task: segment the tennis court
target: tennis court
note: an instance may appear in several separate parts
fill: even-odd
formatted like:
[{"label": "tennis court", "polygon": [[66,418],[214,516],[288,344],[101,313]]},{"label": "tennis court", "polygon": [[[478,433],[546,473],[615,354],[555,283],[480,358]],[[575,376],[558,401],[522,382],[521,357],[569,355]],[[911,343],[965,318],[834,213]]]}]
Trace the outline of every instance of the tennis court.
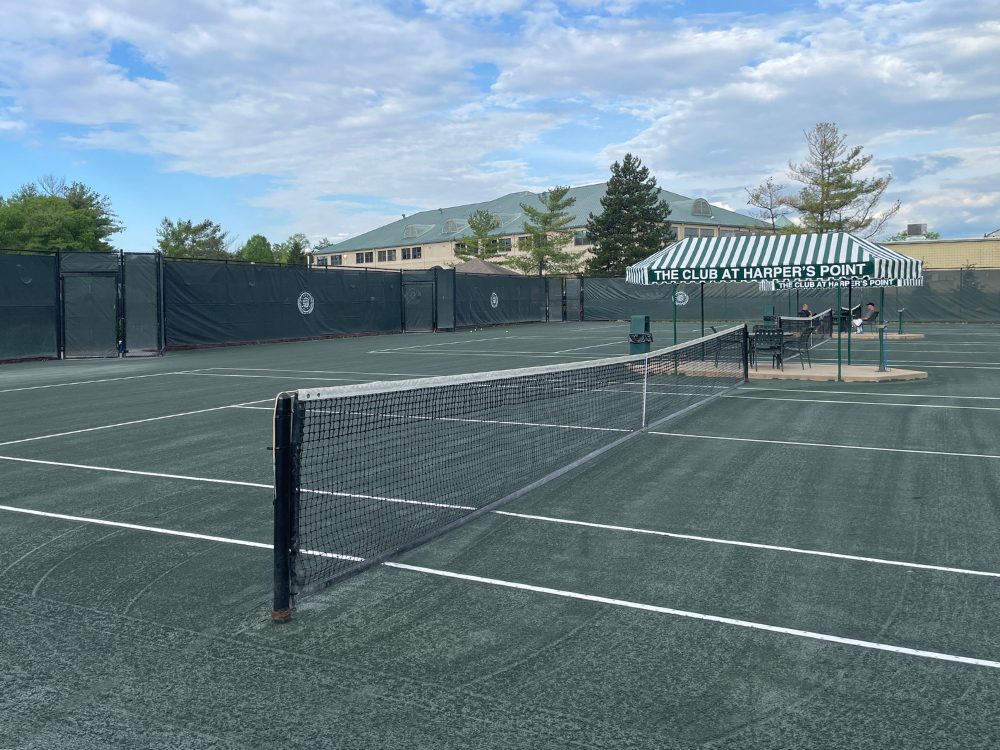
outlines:
[{"label": "tennis court", "polygon": [[[878,385],[757,380],[656,428],[525,495],[425,545],[301,600],[290,623],[272,624],[272,407],[278,391],[585,361],[626,353],[626,324],[581,321],[433,334],[392,335],[176,352],[161,358],[24,363],[0,366],[0,748],[583,748],[994,748],[1000,740],[1000,506],[995,489],[1000,481],[1000,326],[911,323],[926,339],[890,342],[889,364],[929,371],[929,379]],[[442,461],[455,446],[413,438],[413,463]],[[853,342],[853,361],[877,364],[878,342]],[[812,350],[813,362],[836,359],[835,340]],[[670,342],[670,323],[658,323],[654,348]],[[682,340],[699,336],[699,324],[679,323]]]}]

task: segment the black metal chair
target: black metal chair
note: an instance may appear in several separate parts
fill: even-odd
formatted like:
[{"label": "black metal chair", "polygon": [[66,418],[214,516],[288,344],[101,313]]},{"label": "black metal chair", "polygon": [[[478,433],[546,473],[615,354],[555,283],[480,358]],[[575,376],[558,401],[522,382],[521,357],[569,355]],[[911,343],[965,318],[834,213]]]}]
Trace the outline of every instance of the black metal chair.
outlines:
[{"label": "black metal chair", "polygon": [[759,356],[766,353],[771,355],[772,361],[772,367],[776,366],[783,371],[784,335],[780,329],[762,329],[755,330],[752,336],[752,344],[754,359],[754,369],[757,369]]},{"label": "black metal chair", "polygon": [[811,365],[810,350],[811,346],[811,338],[814,328],[806,328],[794,335],[785,337],[783,344],[784,352],[789,352],[792,356],[798,355],[803,371],[807,360],[810,366]]}]

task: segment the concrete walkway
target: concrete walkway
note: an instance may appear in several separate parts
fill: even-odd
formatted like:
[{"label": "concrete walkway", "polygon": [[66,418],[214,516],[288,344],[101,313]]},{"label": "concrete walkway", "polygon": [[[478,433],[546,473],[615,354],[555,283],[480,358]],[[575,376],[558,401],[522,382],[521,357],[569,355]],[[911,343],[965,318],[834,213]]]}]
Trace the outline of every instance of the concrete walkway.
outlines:
[{"label": "concrete walkway", "polygon": [[[837,381],[837,364],[815,364],[811,367],[802,368],[796,359],[785,363],[784,370],[773,369],[769,363],[763,363],[755,370],[751,368],[749,372],[749,380],[767,380],[771,379],[786,380]],[[886,382],[924,379],[928,377],[927,372],[923,371],[893,368],[885,372],[877,372],[877,366],[871,364],[859,365],[848,365],[844,364],[841,369],[843,382]]]}]

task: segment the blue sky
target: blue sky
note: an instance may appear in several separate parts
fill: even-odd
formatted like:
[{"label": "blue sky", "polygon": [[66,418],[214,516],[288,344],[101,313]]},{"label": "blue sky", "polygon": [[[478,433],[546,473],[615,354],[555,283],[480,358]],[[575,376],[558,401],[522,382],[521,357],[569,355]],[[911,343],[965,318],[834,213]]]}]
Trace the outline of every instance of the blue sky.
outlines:
[{"label": "blue sky", "polygon": [[99,5],[54,0],[7,5],[0,31],[0,196],[47,174],[82,181],[107,196],[128,229],[114,239],[125,250],[151,250],[161,218],[213,219],[239,244],[258,232],[277,242],[298,231],[312,238],[343,239],[418,210],[492,199],[509,192],[604,181],[610,164],[629,151],[639,156],[666,189],[747,212],[745,189],[771,176],[792,188],[786,165],[805,156],[804,131],[821,121],[836,122],[849,141],[874,155],[870,174],[893,174],[887,200],[903,201],[889,231],[924,222],[947,237],[981,236],[1000,227],[1000,6],[995,2],[818,0],[814,2],[579,0],[311,0],[150,3],[108,0]]}]

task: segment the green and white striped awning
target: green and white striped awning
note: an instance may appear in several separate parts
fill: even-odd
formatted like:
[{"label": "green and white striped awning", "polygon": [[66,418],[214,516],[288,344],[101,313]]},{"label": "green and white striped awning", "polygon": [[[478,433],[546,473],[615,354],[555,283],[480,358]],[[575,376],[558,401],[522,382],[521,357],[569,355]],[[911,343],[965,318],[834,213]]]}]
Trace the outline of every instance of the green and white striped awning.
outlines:
[{"label": "green and white striped awning", "polygon": [[695,282],[718,283],[760,281],[782,282],[859,279],[907,280],[922,278],[922,262],[870,241],[845,233],[822,234],[751,235],[717,238],[692,238],[681,240],[626,269],[626,281],[636,284],[688,283]]}]

